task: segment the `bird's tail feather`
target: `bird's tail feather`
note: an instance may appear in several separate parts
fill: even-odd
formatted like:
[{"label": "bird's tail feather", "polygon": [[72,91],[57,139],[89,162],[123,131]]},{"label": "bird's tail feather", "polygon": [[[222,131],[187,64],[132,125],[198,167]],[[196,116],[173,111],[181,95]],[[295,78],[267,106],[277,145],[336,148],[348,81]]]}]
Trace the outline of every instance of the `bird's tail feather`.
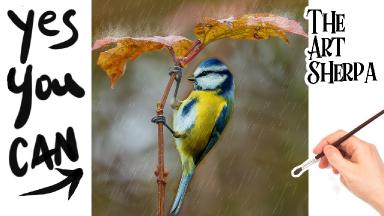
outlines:
[{"label": "bird's tail feather", "polygon": [[188,185],[192,177],[193,173],[194,172],[191,172],[186,175],[182,175],[182,177],[180,181],[177,193],[173,204],[171,210],[171,215],[176,216],[179,212],[185,196],[186,190],[187,192]]}]

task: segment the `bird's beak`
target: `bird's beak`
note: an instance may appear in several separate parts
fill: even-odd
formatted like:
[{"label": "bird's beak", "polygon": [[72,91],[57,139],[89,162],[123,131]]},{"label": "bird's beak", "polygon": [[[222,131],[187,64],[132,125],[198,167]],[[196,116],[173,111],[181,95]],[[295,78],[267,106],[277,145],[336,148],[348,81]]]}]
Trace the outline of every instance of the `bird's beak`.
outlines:
[{"label": "bird's beak", "polygon": [[193,82],[194,80],[195,82],[195,77],[193,76],[191,76],[187,78],[188,80]]}]

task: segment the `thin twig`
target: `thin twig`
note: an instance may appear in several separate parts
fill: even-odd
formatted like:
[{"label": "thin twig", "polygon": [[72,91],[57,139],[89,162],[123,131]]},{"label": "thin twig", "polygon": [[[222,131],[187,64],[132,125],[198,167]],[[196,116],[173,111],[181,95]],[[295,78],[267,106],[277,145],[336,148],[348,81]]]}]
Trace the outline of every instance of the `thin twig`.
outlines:
[{"label": "thin twig", "polygon": [[[164,160],[164,142],[163,123],[158,123],[158,162],[157,169],[155,172],[156,177],[157,175],[158,193],[158,197],[157,214],[158,216],[162,216],[164,215],[164,211],[165,189],[166,181],[165,179],[167,175],[167,173],[165,173]],[[161,98],[161,102],[157,103],[156,112],[156,114],[159,118],[159,116],[163,116],[164,111],[164,107],[168,96],[173,83],[175,79],[175,74],[172,74],[168,82]]]},{"label": "thin twig", "polygon": [[[158,125],[158,164],[155,173],[157,180],[158,189],[157,216],[164,216],[164,208],[165,194],[166,178],[168,174],[165,170],[164,161],[164,138],[163,123],[159,122]],[[187,64],[194,59],[197,55],[204,48],[204,44],[198,39],[187,52],[184,58],[180,61],[177,57],[173,49],[169,47],[169,51],[173,59],[174,65],[181,67],[185,66]],[[161,98],[160,102],[157,103],[156,109],[156,113],[157,117],[163,116],[165,104],[166,102],[172,86],[176,78],[176,74],[171,72],[171,75],[166,86]]]},{"label": "thin twig", "polygon": [[205,47],[204,43],[203,43],[199,40],[197,40],[191,48],[189,52],[187,52],[187,55],[180,61],[180,65],[183,66],[187,64],[193,60],[204,48]]}]

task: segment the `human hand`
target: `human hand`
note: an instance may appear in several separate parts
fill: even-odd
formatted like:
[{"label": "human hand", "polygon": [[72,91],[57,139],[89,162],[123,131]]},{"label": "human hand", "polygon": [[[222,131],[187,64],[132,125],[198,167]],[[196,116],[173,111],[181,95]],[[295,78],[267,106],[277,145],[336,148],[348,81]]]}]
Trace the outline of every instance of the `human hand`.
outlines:
[{"label": "human hand", "polygon": [[340,180],[351,192],[374,207],[384,216],[384,165],[375,146],[353,136],[342,143],[339,147],[339,149],[329,144],[331,144],[347,133],[340,130],[327,136],[314,148],[313,153],[318,154],[324,151],[325,157],[322,157],[319,163],[319,167],[323,169],[331,165],[334,173],[336,174],[340,174]]}]

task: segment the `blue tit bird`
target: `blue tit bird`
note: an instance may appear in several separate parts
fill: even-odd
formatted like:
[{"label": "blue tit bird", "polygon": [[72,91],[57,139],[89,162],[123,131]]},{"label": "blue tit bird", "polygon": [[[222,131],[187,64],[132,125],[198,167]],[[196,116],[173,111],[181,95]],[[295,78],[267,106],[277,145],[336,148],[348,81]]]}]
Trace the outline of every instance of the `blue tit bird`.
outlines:
[{"label": "blue tit bird", "polygon": [[174,202],[171,211],[171,215],[178,215],[189,184],[197,166],[217,142],[230,117],[233,108],[234,100],[234,82],[233,77],[226,65],[216,58],[211,58],[201,63],[188,80],[194,81],[194,89],[187,98],[179,103],[174,114],[173,127],[176,147],[180,156],[182,167],[182,175]]}]

